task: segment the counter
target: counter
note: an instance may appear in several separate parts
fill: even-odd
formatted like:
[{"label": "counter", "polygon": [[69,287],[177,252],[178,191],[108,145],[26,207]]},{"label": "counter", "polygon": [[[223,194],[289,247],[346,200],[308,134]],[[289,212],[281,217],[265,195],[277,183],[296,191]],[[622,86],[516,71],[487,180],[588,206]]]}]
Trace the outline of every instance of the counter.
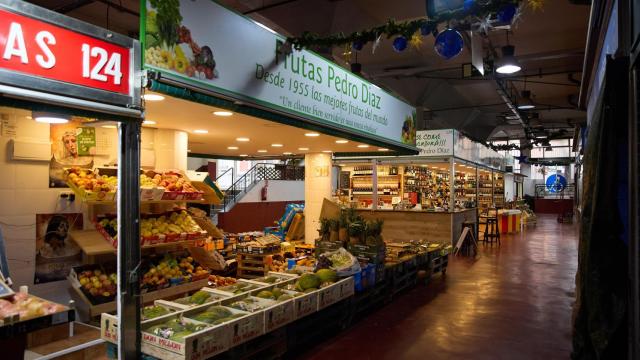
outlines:
[{"label": "counter", "polygon": [[447,245],[455,245],[462,230],[462,223],[466,221],[477,222],[477,209],[468,209],[451,212],[441,212],[406,210],[368,210],[364,209],[357,212],[367,220],[378,219],[384,219],[384,225],[382,234],[386,242],[403,242],[422,239]]}]

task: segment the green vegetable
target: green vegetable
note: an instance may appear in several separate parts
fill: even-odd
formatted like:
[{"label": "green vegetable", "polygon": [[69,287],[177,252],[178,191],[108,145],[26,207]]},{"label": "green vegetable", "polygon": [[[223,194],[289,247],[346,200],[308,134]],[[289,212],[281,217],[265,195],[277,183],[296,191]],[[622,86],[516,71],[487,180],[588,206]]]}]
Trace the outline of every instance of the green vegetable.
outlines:
[{"label": "green vegetable", "polygon": [[146,29],[145,27],[146,34],[154,34],[158,33],[157,20],[157,13],[154,11],[149,11],[147,12],[146,23]]},{"label": "green vegetable", "polygon": [[207,292],[200,290],[195,293],[190,297],[190,301],[192,304],[196,304],[200,305],[204,303],[211,297]]},{"label": "green vegetable", "polygon": [[169,313],[169,310],[163,307],[159,306],[150,306],[143,308],[142,313],[142,314],[145,319],[150,319],[158,317],[165,315]]},{"label": "green vegetable", "polygon": [[148,33],[145,36],[145,46],[146,48],[150,48],[155,47],[160,45],[160,42],[156,34],[152,34]]},{"label": "green vegetable", "polygon": [[171,47],[178,43],[179,37],[178,30],[183,19],[180,13],[179,4],[180,6],[180,0],[149,0],[150,4],[157,10],[156,20],[157,30],[164,45],[168,47]]}]

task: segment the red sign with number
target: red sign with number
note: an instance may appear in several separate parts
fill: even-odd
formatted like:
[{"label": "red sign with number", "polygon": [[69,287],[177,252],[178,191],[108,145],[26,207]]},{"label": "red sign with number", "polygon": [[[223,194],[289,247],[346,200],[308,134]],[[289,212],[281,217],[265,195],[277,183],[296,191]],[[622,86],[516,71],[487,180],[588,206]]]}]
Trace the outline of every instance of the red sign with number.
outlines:
[{"label": "red sign with number", "polygon": [[0,9],[0,68],[64,82],[129,95],[130,91],[129,75],[130,71],[130,53],[128,48],[117,45],[21,15]]}]

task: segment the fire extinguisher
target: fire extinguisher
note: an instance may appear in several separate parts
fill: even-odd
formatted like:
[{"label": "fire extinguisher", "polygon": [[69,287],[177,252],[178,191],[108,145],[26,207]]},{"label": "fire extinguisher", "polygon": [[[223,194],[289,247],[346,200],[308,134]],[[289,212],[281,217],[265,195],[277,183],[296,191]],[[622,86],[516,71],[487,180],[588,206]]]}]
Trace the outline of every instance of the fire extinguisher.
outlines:
[{"label": "fire extinguisher", "polygon": [[265,180],[265,184],[261,189],[261,200],[263,201],[267,201],[268,193],[268,180]]}]

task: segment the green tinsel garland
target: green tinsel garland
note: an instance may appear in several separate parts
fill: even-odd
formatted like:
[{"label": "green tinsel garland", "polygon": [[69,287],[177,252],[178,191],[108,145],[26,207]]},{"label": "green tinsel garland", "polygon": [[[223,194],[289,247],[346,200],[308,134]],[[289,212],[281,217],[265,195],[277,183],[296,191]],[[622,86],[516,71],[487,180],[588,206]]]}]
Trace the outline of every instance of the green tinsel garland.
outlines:
[{"label": "green tinsel garland", "polygon": [[384,35],[388,38],[395,36],[402,36],[409,38],[424,25],[435,30],[438,24],[455,20],[463,20],[469,18],[484,18],[488,15],[496,14],[502,6],[512,4],[519,5],[522,0],[496,0],[484,5],[474,4],[472,8],[467,11],[461,10],[447,12],[434,19],[427,19],[427,18],[397,23],[393,20],[389,20],[386,24],[346,35],[341,33],[324,37],[310,32],[305,32],[299,37],[292,37],[287,39],[293,46],[297,50],[314,46],[330,47],[333,46],[342,46],[356,42],[360,42],[364,44],[375,41],[380,36]]}]

